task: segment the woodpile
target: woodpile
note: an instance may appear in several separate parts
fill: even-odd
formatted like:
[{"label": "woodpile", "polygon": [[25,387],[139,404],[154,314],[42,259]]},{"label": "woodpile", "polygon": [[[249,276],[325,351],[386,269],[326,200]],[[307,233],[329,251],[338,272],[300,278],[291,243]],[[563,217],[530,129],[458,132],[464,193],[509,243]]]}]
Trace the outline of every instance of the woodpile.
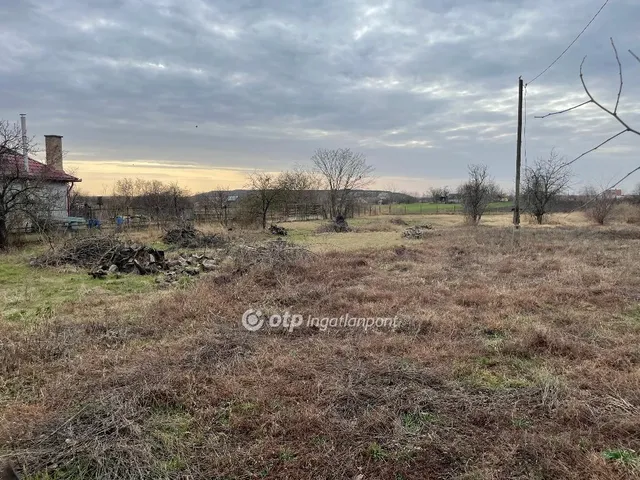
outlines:
[{"label": "woodpile", "polygon": [[93,266],[101,261],[105,255],[122,245],[122,242],[114,236],[103,235],[75,238],[68,240],[59,248],[47,252],[31,261],[31,264],[37,266],[55,266],[70,265],[84,267],[89,267]]},{"label": "woodpile", "polygon": [[88,274],[95,278],[104,278],[110,275],[131,274],[149,275],[163,273],[167,281],[172,282],[182,276],[192,276],[217,269],[219,263],[214,257],[201,254],[182,254],[170,259],[165,258],[165,252],[149,246],[133,243],[127,243],[112,236],[89,236],[69,240],[61,248],[46,253],[31,261],[32,266],[59,266],[68,265],[88,268]]},{"label": "woodpile", "polygon": [[273,224],[269,227],[269,232],[274,235],[283,236],[287,236],[288,234],[286,228]]},{"label": "woodpile", "polygon": [[193,225],[187,224],[181,224],[183,225],[178,225],[166,231],[163,237],[163,240],[166,244],[186,248],[214,247],[223,245],[226,241],[220,235],[214,234],[206,234],[194,228]]}]

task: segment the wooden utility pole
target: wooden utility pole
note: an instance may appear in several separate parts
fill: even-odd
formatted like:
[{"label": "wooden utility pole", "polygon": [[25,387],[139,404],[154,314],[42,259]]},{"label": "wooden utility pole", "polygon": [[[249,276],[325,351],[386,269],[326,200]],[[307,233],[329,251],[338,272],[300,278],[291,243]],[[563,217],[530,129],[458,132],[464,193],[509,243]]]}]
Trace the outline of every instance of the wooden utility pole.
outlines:
[{"label": "wooden utility pole", "polygon": [[519,91],[518,114],[517,146],[516,159],[516,172],[515,195],[515,199],[513,223],[517,230],[520,226],[520,188],[521,166],[522,133],[523,117],[523,81],[521,76],[519,79]]}]

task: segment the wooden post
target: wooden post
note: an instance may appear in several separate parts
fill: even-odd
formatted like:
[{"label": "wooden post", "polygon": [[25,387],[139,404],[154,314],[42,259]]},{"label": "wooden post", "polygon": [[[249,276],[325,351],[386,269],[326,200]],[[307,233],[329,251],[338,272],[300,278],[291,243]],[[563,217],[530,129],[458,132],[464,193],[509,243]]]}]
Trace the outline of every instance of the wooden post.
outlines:
[{"label": "wooden post", "polygon": [[513,222],[516,229],[519,229],[520,225],[520,189],[521,167],[522,132],[522,127],[523,121],[522,117],[523,111],[523,81],[521,76],[519,79],[519,91],[518,114],[517,146],[516,159],[516,170],[515,193],[515,200]]}]

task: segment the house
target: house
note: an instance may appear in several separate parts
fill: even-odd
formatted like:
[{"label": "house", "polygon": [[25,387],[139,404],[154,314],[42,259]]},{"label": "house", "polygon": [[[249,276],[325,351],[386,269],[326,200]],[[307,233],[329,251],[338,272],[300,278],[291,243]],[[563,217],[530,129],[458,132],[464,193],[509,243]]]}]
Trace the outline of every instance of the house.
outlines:
[{"label": "house", "polygon": [[603,196],[606,198],[613,199],[620,199],[623,197],[623,193],[621,189],[609,189],[603,192]]},{"label": "house", "polygon": [[56,135],[45,135],[46,163],[41,162],[30,157],[26,156],[15,151],[6,152],[0,156],[0,187],[4,187],[2,191],[24,191],[27,181],[34,187],[32,191],[41,201],[37,203],[39,211],[33,212],[38,216],[55,221],[64,222],[69,217],[70,199],[70,194],[74,184],[82,180],[64,171],[62,148],[62,136]]}]

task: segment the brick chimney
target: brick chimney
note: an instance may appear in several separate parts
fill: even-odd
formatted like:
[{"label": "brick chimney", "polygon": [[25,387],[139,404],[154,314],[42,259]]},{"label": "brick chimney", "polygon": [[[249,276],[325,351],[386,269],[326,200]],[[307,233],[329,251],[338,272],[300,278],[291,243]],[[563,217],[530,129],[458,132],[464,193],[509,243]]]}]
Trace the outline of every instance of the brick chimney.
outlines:
[{"label": "brick chimney", "polygon": [[46,164],[54,169],[59,171],[63,171],[62,139],[64,137],[57,135],[45,135]]}]

